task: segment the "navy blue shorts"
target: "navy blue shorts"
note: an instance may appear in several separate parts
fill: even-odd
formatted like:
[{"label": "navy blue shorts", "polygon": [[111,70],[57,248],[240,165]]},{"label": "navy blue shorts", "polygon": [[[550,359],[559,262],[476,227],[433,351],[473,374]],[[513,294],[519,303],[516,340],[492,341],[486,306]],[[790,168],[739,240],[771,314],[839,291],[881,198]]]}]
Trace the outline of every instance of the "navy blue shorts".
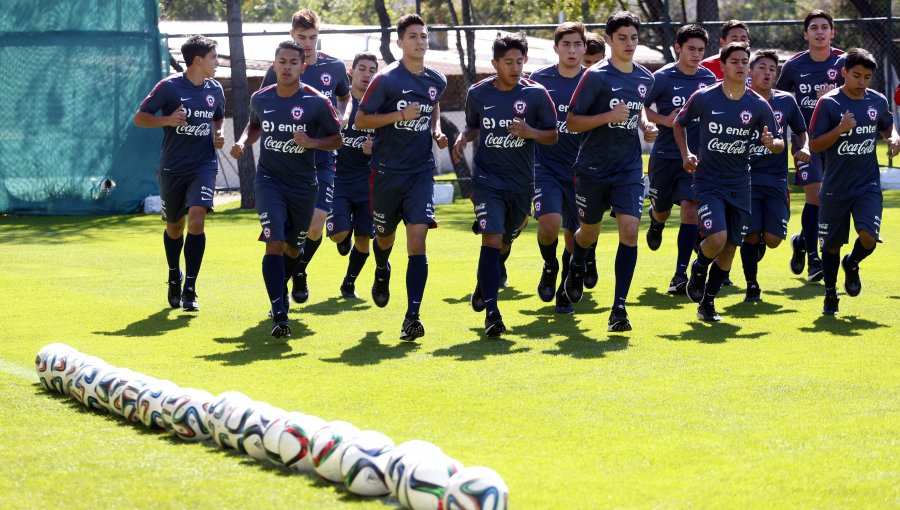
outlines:
[{"label": "navy blue shorts", "polygon": [[789,195],[789,189],[771,186],[751,185],[751,218],[748,233],[754,233],[765,232],[779,237],[783,240],[787,237],[788,223],[790,218]]},{"label": "navy blue shorts", "polygon": [[437,223],[435,218],[433,201],[434,185],[433,168],[413,174],[397,173],[388,173],[374,168],[370,178],[371,199],[376,235],[385,236],[392,234],[401,220],[406,224],[422,224],[436,229]]},{"label": "navy blue shorts", "polygon": [[820,195],[819,220],[819,239],[821,249],[826,250],[840,247],[849,241],[850,218],[852,216],[856,231],[867,231],[874,239],[879,239],[880,225],[883,208],[883,197],[881,191],[874,187],[869,191],[851,196],[842,196],[839,192],[831,193],[823,189]]},{"label": "navy blue shorts", "polygon": [[312,219],[318,187],[312,186],[304,188],[299,186],[285,187],[268,177],[258,174],[255,180],[256,205],[262,230],[258,240],[265,242],[282,241],[295,248],[300,248],[306,239],[309,226]]},{"label": "navy blue shorts", "polygon": [[510,244],[517,238],[529,215],[532,195],[527,193],[500,190],[475,182],[471,199],[474,205],[475,217],[475,224],[473,228],[476,234],[503,234],[503,244]]},{"label": "navy blue shorts", "polygon": [[586,179],[581,176],[576,176],[575,182],[576,204],[580,223],[591,225],[600,222],[606,210],[611,208],[614,213],[628,215],[640,218],[642,214],[644,199],[644,187],[643,183],[618,184],[610,182],[599,182]]},{"label": "navy blue shorts", "polygon": [[721,189],[705,188],[695,190],[697,195],[699,223],[701,231],[705,237],[721,232],[726,231],[727,242],[739,247],[749,230],[751,216],[751,190],[731,191]]},{"label": "navy blue shorts", "polygon": [[824,153],[812,153],[810,163],[805,163],[795,162],[796,166],[796,170],[794,184],[801,187],[811,184],[822,182],[823,178],[824,157]]},{"label": "navy blue shorts", "polygon": [[352,230],[355,235],[373,237],[374,231],[370,198],[369,180],[367,176],[363,176],[363,178],[348,182],[335,182],[335,194],[331,212],[326,221],[326,232],[329,237],[336,233],[345,232]]},{"label": "navy blue shorts", "polygon": [[536,174],[535,178],[533,203],[534,217],[539,219],[542,215],[551,213],[560,214],[563,219],[562,223],[563,227],[573,232],[577,230],[579,226],[578,214],[575,202],[575,189],[574,180],[564,180],[552,175]]},{"label": "navy blue shorts", "polygon": [[315,208],[328,213],[332,212],[334,191],[333,185],[326,180],[318,179],[318,191],[316,199]]},{"label": "navy blue shorts", "polygon": [[651,155],[648,166],[649,190],[650,201],[654,212],[666,212],[671,210],[673,205],[679,205],[686,200],[694,201],[695,197],[692,187],[693,176],[683,169],[683,164],[681,160],[662,159]]},{"label": "navy blue shorts", "polygon": [[174,174],[165,169],[160,169],[157,173],[162,209],[162,219],[168,223],[177,223],[186,215],[189,208],[195,206],[204,207],[208,210],[213,210],[213,198],[217,171],[186,175],[180,174]]}]

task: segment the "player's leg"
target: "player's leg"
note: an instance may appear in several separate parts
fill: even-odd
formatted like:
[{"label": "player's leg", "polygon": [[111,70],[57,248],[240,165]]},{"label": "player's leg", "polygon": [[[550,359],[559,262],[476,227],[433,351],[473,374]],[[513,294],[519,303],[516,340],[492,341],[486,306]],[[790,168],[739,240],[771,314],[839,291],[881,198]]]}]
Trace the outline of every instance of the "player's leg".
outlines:
[{"label": "player's leg", "polygon": [[[649,190],[649,196],[651,204],[650,213],[650,224],[646,233],[646,241],[649,248],[654,251],[658,250],[662,241],[662,234],[666,221],[670,217],[673,200],[673,190],[676,175],[673,171],[673,165],[667,161],[651,156],[648,167],[648,175],[650,183]],[[674,169],[681,172],[680,161],[676,162],[680,164]]]},{"label": "player's leg", "polygon": [[331,211],[326,217],[325,226],[325,233],[331,241],[335,243],[339,254],[343,256],[348,254],[352,246],[353,242],[352,234],[349,225],[353,222],[353,217],[351,197],[336,194],[333,199]]},{"label": "player's leg", "polygon": [[819,196],[821,186],[821,182],[815,182],[805,186],[804,187],[806,202],[801,214],[801,222],[803,231],[804,247],[807,258],[807,275],[808,281],[814,282],[823,279],[822,267],[822,263],[818,253],[817,239],[816,234],[818,230]]},{"label": "player's leg", "polygon": [[[326,219],[331,207],[331,195],[330,186],[320,180],[316,208],[308,228],[308,235],[301,254],[294,276],[293,282],[292,297],[296,303],[305,303],[309,298],[309,293],[307,273],[308,267],[313,257],[321,244]],[[321,191],[323,187],[327,188],[325,192]]]},{"label": "player's leg", "polygon": [[185,205],[188,209],[185,240],[184,244],[185,272],[184,288],[182,292],[182,308],[186,311],[199,311],[199,306],[197,300],[196,283],[201,267],[206,245],[205,226],[205,220],[207,213],[213,209],[213,196],[215,184],[215,173],[204,173],[196,176],[192,179],[186,190]]},{"label": "player's leg", "polygon": [[360,199],[352,204],[352,211],[354,243],[349,254],[347,271],[341,286],[341,295],[345,298],[357,298],[355,291],[355,280],[361,272],[369,256],[370,242],[374,236],[374,226],[372,221],[371,208],[368,193],[364,193]]},{"label": "player's leg", "polygon": [[614,187],[610,195],[612,208],[616,215],[619,239],[614,266],[615,272],[615,291],[608,324],[608,331],[628,331],[632,329],[626,309],[626,300],[632,282],[637,261],[638,250],[637,243],[643,204],[643,183],[634,185],[622,185]]},{"label": "player's leg", "polygon": [[[574,307],[565,292],[565,282],[569,272],[571,260],[572,252],[574,250],[575,234],[578,225],[577,220],[573,220],[570,226],[565,226],[563,232],[565,246],[560,257],[561,261],[561,271],[559,283],[555,293],[555,312],[558,314],[574,314]],[[594,266],[596,270],[596,261]]]},{"label": "player's leg", "polygon": [[692,199],[680,201],[680,225],[677,240],[676,268],[668,289],[668,294],[684,294],[688,279],[687,272],[698,234],[698,218],[696,201]]},{"label": "player's leg", "polygon": [[759,246],[762,239],[762,232],[764,228],[765,217],[768,213],[765,207],[764,189],[760,186],[753,186],[751,192],[751,212],[749,228],[749,232],[744,238],[740,246],[741,261],[747,289],[744,300],[746,302],[758,302],[761,298],[761,292],[758,282]]},{"label": "player's leg", "polygon": [[375,238],[372,244],[372,253],[375,263],[375,277],[373,282],[372,293],[373,302],[380,307],[384,307],[389,303],[391,268],[389,259],[394,243],[396,232],[396,228],[400,220],[400,206],[398,198],[403,196],[405,186],[403,176],[373,171],[370,177],[370,193],[372,201],[373,221],[375,228]]},{"label": "player's leg", "polygon": [[408,262],[406,278],[407,296],[407,309],[402,327],[401,340],[413,340],[424,335],[425,331],[419,315],[428,276],[428,264],[426,252],[426,237],[430,228],[437,228],[434,214],[433,195],[434,179],[431,170],[405,177],[405,193],[397,196],[402,196],[400,212],[407,223],[406,227]]},{"label": "player's leg", "polygon": [[882,215],[882,193],[873,191],[867,193],[853,201],[851,212],[858,235],[851,252],[842,259],[842,265],[845,275],[845,290],[849,296],[856,297],[861,291],[861,282],[859,274],[859,264],[875,251],[880,233],[880,219]]},{"label": "player's leg", "polygon": [[180,268],[180,261],[184,240],[183,234],[186,223],[186,217],[182,216],[181,219],[173,223],[167,223],[164,232],[164,246],[168,268],[168,275],[167,284],[168,288],[167,297],[169,305],[172,309],[181,307],[181,301],[183,274]]},{"label": "player's leg", "polygon": [[710,266],[726,244],[727,239],[726,206],[724,198],[717,190],[709,189],[702,189],[697,191],[698,205],[699,227],[704,239],[700,244],[696,258],[691,267],[691,273],[686,288],[687,295],[694,302],[698,302],[702,299]]},{"label": "player's leg", "polygon": [[580,221],[580,225],[575,235],[569,273],[565,281],[565,291],[571,302],[576,303],[582,299],[583,295],[587,254],[590,246],[597,241],[600,230],[600,223],[605,212],[609,207],[610,184],[591,182],[582,178],[576,178],[575,186],[576,196],[576,205]]},{"label": "player's leg", "polygon": [[506,329],[501,317],[497,301],[501,274],[499,260],[502,247],[502,233],[485,233],[481,234],[482,242],[477,271],[479,285],[483,298],[486,316],[485,321],[485,331],[487,336],[494,337],[500,336]]},{"label": "player's leg", "polygon": [[543,260],[543,266],[537,289],[537,294],[542,301],[547,302],[552,301],[556,287],[556,280],[560,267],[556,257],[559,233],[563,218],[561,213],[563,205],[562,189],[555,185],[555,179],[542,179],[535,182],[535,192],[533,202],[534,213],[538,223],[537,239],[540,253]]}]

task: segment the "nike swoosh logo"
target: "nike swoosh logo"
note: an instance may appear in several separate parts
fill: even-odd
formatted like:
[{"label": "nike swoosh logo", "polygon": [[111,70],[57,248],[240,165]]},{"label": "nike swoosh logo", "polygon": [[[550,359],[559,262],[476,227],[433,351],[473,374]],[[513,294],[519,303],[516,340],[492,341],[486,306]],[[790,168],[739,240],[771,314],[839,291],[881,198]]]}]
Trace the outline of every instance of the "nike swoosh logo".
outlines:
[{"label": "nike swoosh logo", "polygon": [[548,89],[547,92],[555,92],[555,89]]},{"label": "nike swoosh logo", "polygon": [[403,89],[402,92],[404,94],[405,94],[409,93],[413,91],[413,89],[407,90]]},{"label": "nike swoosh logo", "polygon": [[678,87],[673,87],[673,90],[678,90],[682,88],[684,88],[684,86],[676,86]]},{"label": "nike swoosh logo", "polygon": [[484,111],[489,110],[495,107],[496,105],[492,106],[484,106]]},{"label": "nike swoosh logo", "polygon": [[624,87],[617,87],[619,88],[613,87],[611,90],[614,92],[622,89]]},{"label": "nike swoosh logo", "polygon": [[192,98],[188,97],[190,98],[180,98],[180,99],[182,102],[190,100]]},{"label": "nike swoosh logo", "polygon": [[274,110],[263,110],[263,113],[267,114],[268,113],[274,112],[276,110],[272,109]]},{"label": "nike swoosh logo", "polygon": [[711,113],[714,115],[718,115],[724,113],[724,111],[716,111],[714,109]]},{"label": "nike swoosh logo", "polygon": [[801,78],[806,77],[812,74],[813,73],[804,73],[806,74],[801,73],[800,76]]}]

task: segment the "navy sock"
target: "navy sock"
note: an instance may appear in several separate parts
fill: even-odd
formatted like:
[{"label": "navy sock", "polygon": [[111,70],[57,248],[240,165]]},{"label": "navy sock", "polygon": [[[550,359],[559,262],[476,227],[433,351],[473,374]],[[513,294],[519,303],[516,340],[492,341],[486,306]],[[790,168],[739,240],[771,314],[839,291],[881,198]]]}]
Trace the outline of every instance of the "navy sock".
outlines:
[{"label": "navy sock", "polygon": [[169,281],[179,281],[181,277],[180,272],[180,261],[181,253],[184,242],[184,235],[176,239],[172,239],[164,229],[164,246],[169,272]]},{"label": "navy sock", "polygon": [[498,310],[497,298],[501,275],[499,262],[500,256],[500,250],[482,245],[477,270],[479,282],[487,312],[490,313]]},{"label": "navy sock", "polygon": [[756,282],[758,273],[758,260],[759,244],[752,244],[745,241],[741,243],[740,251],[744,275],[747,282]]},{"label": "navy sock", "polygon": [[703,252],[701,248],[697,254],[697,262],[703,267],[709,267],[714,259],[707,257]]},{"label": "navy sock", "polygon": [[428,264],[426,254],[420,255],[410,255],[408,265],[406,277],[406,281],[408,302],[407,317],[418,316],[421,303],[424,294],[428,273]]},{"label": "navy sock", "polygon": [[850,254],[850,260],[857,265],[863,260],[873,253],[875,248],[874,245],[872,249],[868,249],[864,247],[858,237]]},{"label": "navy sock", "polygon": [[505,254],[501,251],[499,259],[500,270],[501,272],[501,276],[507,274],[507,272],[505,264],[511,254],[511,244]]},{"label": "navy sock", "polygon": [[840,253],[831,253],[828,251],[823,251],[822,258],[824,277],[824,285],[827,290],[836,288],[837,277],[840,264]]},{"label": "navy sock", "polygon": [[295,273],[298,263],[299,265],[300,257],[294,258],[285,255],[281,258],[283,258],[284,275],[285,289],[288,282]]},{"label": "navy sock", "polygon": [[321,244],[322,239],[321,236],[318,240],[314,240],[307,238],[303,246],[302,252],[299,258],[299,263],[294,274],[301,274],[307,272],[307,268],[317,250]]},{"label": "navy sock", "polygon": [[677,239],[677,260],[676,273],[682,274],[686,274],[695,242],[697,237],[698,225],[681,223]]},{"label": "navy sock", "polygon": [[345,281],[354,282],[360,273],[369,256],[369,252],[361,252],[357,250],[355,246],[353,246],[349,254],[349,258],[347,272],[345,277]]},{"label": "navy sock", "polygon": [[572,255],[564,248],[561,258],[562,262],[561,271],[561,277],[559,286],[558,291],[563,289],[565,280],[569,272]]},{"label": "navy sock", "polygon": [[282,255],[272,255],[268,254],[263,256],[262,267],[263,277],[267,292],[269,298],[272,306],[273,317],[277,320],[283,319],[286,314],[285,304],[283,301],[284,282],[285,278],[284,269],[285,263]]},{"label": "navy sock", "polygon": [[722,270],[717,263],[711,265],[709,272],[709,277],[706,284],[704,296],[702,301],[706,302],[715,298],[715,297],[721,288],[723,282],[728,276],[730,271]]},{"label": "navy sock", "polygon": [[580,271],[584,271],[586,259],[588,252],[589,248],[584,248],[579,245],[577,241],[574,244],[574,248],[572,256],[571,263],[572,267]]},{"label": "navy sock", "polygon": [[205,233],[195,235],[188,233],[184,243],[184,251],[186,272],[184,288],[194,290],[196,279],[200,270],[205,249],[206,240]]},{"label": "navy sock", "polygon": [[818,251],[818,224],[819,206],[806,203],[804,206],[801,216],[801,225],[804,243],[808,258],[812,259],[819,258]]},{"label": "navy sock", "polygon": [[373,240],[373,247],[372,251],[373,253],[376,266],[376,270],[383,269],[387,268],[390,254],[393,247],[393,245],[385,249],[381,249],[378,244],[377,239]]},{"label": "navy sock", "polygon": [[633,277],[637,259],[638,250],[637,246],[629,246],[619,243],[615,261],[615,275],[616,279],[615,286],[615,296],[614,307],[624,307]]},{"label": "navy sock", "polygon": [[554,267],[557,263],[556,258],[556,252],[558,244],[558,239],[554,239],[553,243],[548,245],[543,245],[539,243],[540,253],[543,259],[545,264],[550,267]]},{"label": "navy sock", "polygon": [[598,240],[595,240],[587,249],[586,262],[596,262],[596,249]]}]

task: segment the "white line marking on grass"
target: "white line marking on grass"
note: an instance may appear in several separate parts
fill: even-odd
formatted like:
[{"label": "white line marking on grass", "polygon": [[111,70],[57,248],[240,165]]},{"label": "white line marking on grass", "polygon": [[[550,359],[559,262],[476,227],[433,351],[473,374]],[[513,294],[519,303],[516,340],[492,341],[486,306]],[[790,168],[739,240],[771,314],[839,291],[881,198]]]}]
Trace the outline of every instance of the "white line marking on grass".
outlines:
[{"label": "white line marking on grass", "polygon": [[10,363],[0,358],[0,371],[1,371],[32,383],[38,382],[38,378],[34,371],[22,367],[16,364]]}]

